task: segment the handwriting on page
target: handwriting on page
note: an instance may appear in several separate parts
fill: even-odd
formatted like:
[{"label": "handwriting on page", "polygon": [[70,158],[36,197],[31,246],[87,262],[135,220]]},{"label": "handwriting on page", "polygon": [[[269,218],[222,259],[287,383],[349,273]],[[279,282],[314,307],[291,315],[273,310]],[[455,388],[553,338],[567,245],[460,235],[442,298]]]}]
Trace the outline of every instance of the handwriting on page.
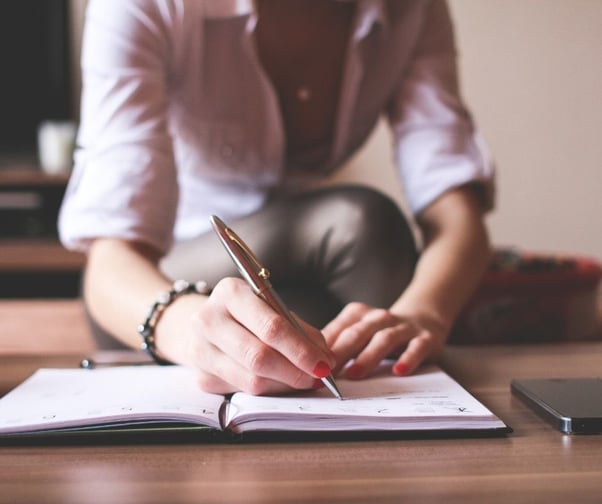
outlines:
[{"label": "handwriting on page", "polygon": [[438,369],[432,368],[414,376],[404,377],[397,377],[390,374],[368,380],[338,380],[345,399],[341,401],[331,397],[325,390],[313,392],[274,397],[254,397],[243,394],[236,394],[232,400],[233,413],[244,414],[253,410],[262,410],[266,412],[334,416],[383,416],[387,417],[414,416],[418,417],[441,416],[457,416],[477,414],[487,414],[487,410],[459,385]]}]

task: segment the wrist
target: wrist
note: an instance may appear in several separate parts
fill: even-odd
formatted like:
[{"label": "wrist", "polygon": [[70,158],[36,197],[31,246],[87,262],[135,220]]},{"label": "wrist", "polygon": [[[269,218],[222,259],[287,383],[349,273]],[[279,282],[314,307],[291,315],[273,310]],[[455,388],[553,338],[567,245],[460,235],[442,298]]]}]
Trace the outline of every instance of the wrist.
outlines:
[{"label": "wrist", "polygon": [[[161,337],[161,347],[159,347],[159,333],[164,334],[174,324],[169,324],[167,319],[172,319],[178,310],[176,305],[182,305],[183,298],[210,294],[210,289],[205,281],[190,283],[183,280],[176,280],[170,290],[160,292],[155,302],[149,307],[147,315],[142,323],[138,326],[137,330],[141,337],[141,349],[148,353],[157,363],[162,365],[171,364],[173,360],[172,356],[178,353],[169,350],[169,346],[164,344],[168,338]],[[182,320],[181,316],[174,319]],[[158,329],[161,324],[161,331]]]}]

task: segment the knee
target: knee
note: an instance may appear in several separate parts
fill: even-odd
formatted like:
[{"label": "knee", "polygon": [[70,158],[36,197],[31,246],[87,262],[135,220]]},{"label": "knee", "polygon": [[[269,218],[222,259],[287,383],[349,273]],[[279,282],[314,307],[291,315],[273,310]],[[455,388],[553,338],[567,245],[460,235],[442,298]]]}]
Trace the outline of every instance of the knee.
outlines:
[{"label": "knee", "polygon": [[340,299],[346,303],[350,300],[361,301],[377,306],[389,306],[409,283],[413,275],[418,253],[411,226],[399,207],[392,199],[376,190],[362,187],[337,188],[336,203],[331,206],[332,213],[330,218],[336,231],[336,254],[344,274],[334,275],[335,279],[328,286],[335,290]]},{"label": "knee", "polygon": [[414,257],[416,253],[416,245],[412,228],[397,203],[389,197],[376,189],[358,186],[340,188],[340,197],[345,209],[340,215],[348,229],[353,232],[355,242],[361,244],[371,253],[383,254],[388,251],[399,257]]}]

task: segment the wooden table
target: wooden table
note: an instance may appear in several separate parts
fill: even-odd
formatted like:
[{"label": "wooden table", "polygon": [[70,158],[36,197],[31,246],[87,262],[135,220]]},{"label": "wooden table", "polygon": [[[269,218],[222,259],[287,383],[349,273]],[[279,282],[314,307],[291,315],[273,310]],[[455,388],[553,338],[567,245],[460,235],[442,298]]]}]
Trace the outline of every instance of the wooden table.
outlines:
[{"label": "wooden table", "polygon": [[[0,503],[48,502],[67,503],[181,503],[186,502],[237,503],[322,503],[443,502],[447,503],[488,502],[600,502],[602,498],[602,436],[566,436],[547,425],[510,393],[509,385],[511,378],[524,377],[600,375],[602,360],[602,342],[546,345],[471,347],[449,347],[442,363],[447,370],[514,429],[514,433],[502,438],[296,443],[264,443],[240,445],[190,444],[33,447],[0,447]],[[17,355],[0,356],[1,381],[0,392],[4,392],[40,366],[76,366],[81,355]]]}]

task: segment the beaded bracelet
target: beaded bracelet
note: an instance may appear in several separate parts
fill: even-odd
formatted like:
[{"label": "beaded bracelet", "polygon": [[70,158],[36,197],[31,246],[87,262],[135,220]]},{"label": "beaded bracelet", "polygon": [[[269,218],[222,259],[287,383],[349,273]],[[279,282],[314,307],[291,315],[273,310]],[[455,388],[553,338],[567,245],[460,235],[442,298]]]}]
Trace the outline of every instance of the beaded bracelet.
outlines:
[{"label": "beaded bracelet", "polygon": [[173,363],[158,356],[156,349],[155,332],[157,324],[165,309],[179,297],[186,294],[202,294],[207,295],[211,293],[211,289],[205,281],[199,281],[195,283],[190,283],[184,280],[176,280],[173,284],[171,290],[161,292],[158,298],[149,308],[148,313],[143,323],[137,327],[137,331],[142,337],[141,349],[149,354],[157,364],[164,365],[169,365]]}]

